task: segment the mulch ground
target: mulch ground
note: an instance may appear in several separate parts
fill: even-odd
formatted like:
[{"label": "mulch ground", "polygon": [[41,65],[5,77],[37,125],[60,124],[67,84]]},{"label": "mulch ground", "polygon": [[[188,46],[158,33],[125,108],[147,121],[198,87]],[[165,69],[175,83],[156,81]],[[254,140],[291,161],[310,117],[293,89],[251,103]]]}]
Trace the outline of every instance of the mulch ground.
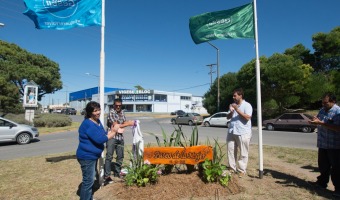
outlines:
[{"label": "mulch ground", "polygon": [[158,183],[153,185],[149,185],[145,187],[130,186],[126,186],[124,182],[114,183],[108,185],[103,188],[98,190],[94,195],[95,199],[103,200],[110,199],[136,199],[143,200],[150,199],[154,200],[183,199],[190,199],[195,198],[206,199],[204,198],[213,199],[219,199],[219,197],[225,197],[231,195],[237,194],[245,190],[241,187],[240,187],[238,183],[238,177],[233,176],[227,187],[224,187],[217,183],[204,183],[200,178],[197,171],[190,174],[184,174],[172,173],[168,175],[160,176]]}]

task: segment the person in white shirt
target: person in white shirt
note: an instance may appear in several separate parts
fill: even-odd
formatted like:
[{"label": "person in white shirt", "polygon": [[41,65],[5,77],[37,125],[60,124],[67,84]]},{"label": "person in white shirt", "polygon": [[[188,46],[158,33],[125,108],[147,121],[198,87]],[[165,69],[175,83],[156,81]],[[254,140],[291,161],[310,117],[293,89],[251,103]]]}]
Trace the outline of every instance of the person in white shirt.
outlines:
[{"label": "person in white shirt", "polygon": [[[244,99],[244,93],[242,88],[233,90],[233,97],[234,103],[230,104],[229,107],[230,112],[227,116],[227,119],[231,119],[230,121],[230,125],[228,129],[227,140],[227,150],[229,166],[233,171],[239,173],[240,178],[246,174],[246,170],[248,162],[248,158],[249,146],[252,134],[251,129],[251,120],[253,109],[250,103],[246,102]],[[238,153],[238,149],[240,149],[240,156],[239,159],[237,155]]]}]

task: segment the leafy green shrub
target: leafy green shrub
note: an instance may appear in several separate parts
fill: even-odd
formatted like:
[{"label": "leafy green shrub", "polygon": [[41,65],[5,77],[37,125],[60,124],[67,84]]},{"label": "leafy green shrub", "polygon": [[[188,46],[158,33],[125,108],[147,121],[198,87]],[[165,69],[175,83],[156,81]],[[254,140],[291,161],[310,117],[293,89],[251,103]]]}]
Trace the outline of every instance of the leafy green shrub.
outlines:
[{"label": "leafy green shrub", "polygon": [[222,165],[219,163],[214,163],[210,160],[204,160],[206,161],[202,164],[203,170],[203,180],[206,182],[218,182],[223,186],[228,186],[229,181],[231,178],[231,176],[226,168],[226,166]]},{"label": "leafy green shrub", "polygon": [[49,113],[39,114],[35,115],[34,119],[33,120],[33,124],[26,120],[25,119],[25,114],[15,114],[9,113],[2,116],[5,118],[20,124],[34,125],[36,127],[62,127],[69,126],[72,124],[72,120],[70,116],[59,114],[47,114]]},{"label": "leafy green shrub", "polygon": [[25,120],[25,114],[19,114],[7,113],[9,114],[4,114],[3,117],[10,120],[20,124],[32,125],[32,123],[28,122],[30,121]]},{"label": "leafy green shrub", "polygon": [[72,124],[72,120],[69,116],[60,114],[51,114],[43,113],[45,114],[40,114],[35,117],[33,121],[34,121],[34,125],[37,127],[62,127],[69,126]]},{"label": "leafy green shrub", "polygon": [[[143,152],[142,155],[136,152],[136,159],[131,151],[130,153],[129,151],[130,159],[130,163],[131,164],[126,167],[128,172],[127,173],[125,177],[125,181],[128,186],[134,185],[141,186],[145,186],[148,184],[155,184],[158,180],[158,178],[162,173],[158,165],[150,164],[150,162],[146,160],[147,161],[143,161]],[[138,144],[136,149],[139,149]]]},{"label": "leafy green shrub", "polygon": [[215,140],[215,144],[213,150],[213,160],[205,160],[204,164],[200,163],[200,173],[204,182],[218,182],[223,186],[227,186],[231,178],[231,176],[225,165],[222,165],[222,159],[226,155],[222,153],[222,149],[224,145],[222,147],[218,144],[217,140],[213,139]]}]

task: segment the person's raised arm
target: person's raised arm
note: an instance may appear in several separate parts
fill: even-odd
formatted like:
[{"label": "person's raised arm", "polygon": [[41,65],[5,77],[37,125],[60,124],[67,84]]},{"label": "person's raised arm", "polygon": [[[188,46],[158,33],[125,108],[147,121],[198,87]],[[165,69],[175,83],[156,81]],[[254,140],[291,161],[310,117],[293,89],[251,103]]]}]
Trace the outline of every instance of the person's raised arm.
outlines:
[{"label": "person's raised arm", "polygon": [[[119,123],[121,129],[122,128],[129,126],[133,126],[135,122],[134,120],[127,120],[129,121],[125,121],[121,124],[120,125]],[[114,122],[114,124],[119,124],[117,122]]]},{"label": "person's raised arm", "polygon": [[108,139],[113,139],[111,138],[115,137],[116,133],[118,132],[122,132],[124,131],[120,128],[120,124],[113,125],[113,123],[107,135]]},{"label": "person's raised arm", "polygon": [[230,105],[233,107],[235,113],[236,111],[240,116],[246,120],[250,120],[251,118],[251,116],[243,112],[239,109],[238,105],[234,103],[235,104]]}]

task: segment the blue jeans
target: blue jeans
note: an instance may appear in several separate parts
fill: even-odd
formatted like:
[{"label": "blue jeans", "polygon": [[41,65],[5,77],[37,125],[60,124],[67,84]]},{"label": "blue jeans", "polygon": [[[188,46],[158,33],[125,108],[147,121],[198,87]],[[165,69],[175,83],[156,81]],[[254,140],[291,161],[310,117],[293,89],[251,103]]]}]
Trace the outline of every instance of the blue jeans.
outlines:
[{"label": "blue jeans", "polygon": [[107,145],[107,149],[105,161],[104,170],[104,177],[107,177],[111,175],[111,164],[113,157],[114,152],[116,152],[117,158],[116,156],[116,161],[114,164],[114,170],[113,168],[114,175],[115,177],[119,177],[124,157],[124,140],[118,140],[113,138],[113,139],[108,140]]},{"label": "blue jeans", "polygon": [[93,195],[92,188],[94,183],[96,167],[97,160],[86,160],[78,159],[78,161],[81,167],[82,173],[82,183],[80,193],[80,200],[91,200],[93,199]]}]

